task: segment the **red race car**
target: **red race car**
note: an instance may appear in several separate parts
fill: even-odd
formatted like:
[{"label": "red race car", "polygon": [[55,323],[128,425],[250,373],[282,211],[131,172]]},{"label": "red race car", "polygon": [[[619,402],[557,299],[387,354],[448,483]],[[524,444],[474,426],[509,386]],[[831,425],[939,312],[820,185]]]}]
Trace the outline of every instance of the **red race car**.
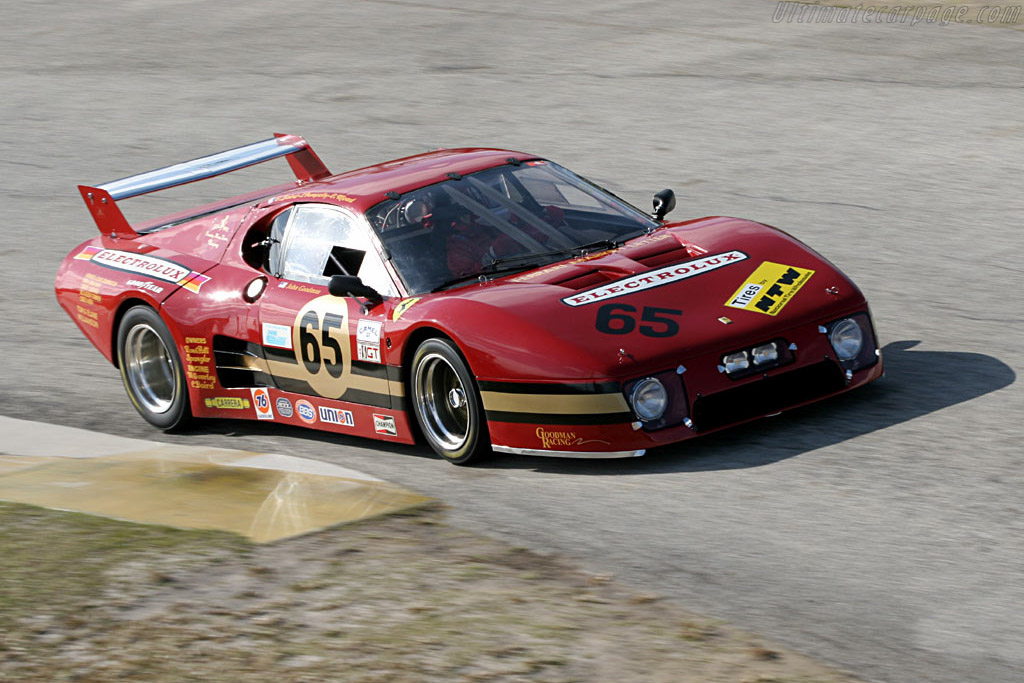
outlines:
[{"label": "red race car", "polygon": [[[119,369],[132,404],[147,421],[162,429],[180,428],[195,417],[258,419],[410,444],[418,432],[443,459],[462,464],[490,451],[568,457],[626,457],[827,397],[870,382],[883,374],[880,352],[864,295],[835,266],[788,234],[755,222],[722,216],[667,223],[675,198],[669,189],[655,194],[653,218],[552,161],[519,152],[473,148],[430,152],[333,176],[301,136],[279,135],[261,142],[93,187],[78,188],[101,234],[71,251],[56,278],[57,300],[94,345]],[[128,224],[116,201],[208,178],[283,156],[298,180],[144,223]]]}]

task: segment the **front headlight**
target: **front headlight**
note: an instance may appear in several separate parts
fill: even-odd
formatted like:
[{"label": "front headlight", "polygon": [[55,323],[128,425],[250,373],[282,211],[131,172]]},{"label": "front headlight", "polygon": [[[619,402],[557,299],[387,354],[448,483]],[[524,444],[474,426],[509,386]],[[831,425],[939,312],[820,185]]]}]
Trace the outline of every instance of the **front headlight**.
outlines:
[{"label": "front headlight", "polygon": [[860,326],[852,319],[847,318],[834,323],[829,333],[829,340],[839,359],[845,361],[855,359],[859,354],[863,344],[863,336]]},{"label": "front headlight", "polygon": [[650,377],[638,381],[634,386],[629,396],[631,406],[636,415],[643,421],[647,422],[660,419],[664,414],[668,404],[668,394],[662,383],[654,377]]}]

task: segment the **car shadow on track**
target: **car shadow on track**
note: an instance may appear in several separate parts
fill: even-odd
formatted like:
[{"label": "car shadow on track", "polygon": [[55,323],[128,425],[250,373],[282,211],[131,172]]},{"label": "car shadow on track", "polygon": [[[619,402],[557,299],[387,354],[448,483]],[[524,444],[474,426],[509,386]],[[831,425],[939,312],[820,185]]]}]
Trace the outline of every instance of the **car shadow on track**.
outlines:
[{"label": "car shadow on track", "polygon": [[642,458],[623,460],[598,460],[550,459],[504,456],[481,463],[483,467],[531,469],[544,472],[582,474],[634,474],[735,469],[763,466],[905,422],[1009,386],[1017,379],[1013,369],[994,357],[976,353],[912,350],[921,342],[909,340],[890,343],[883,348],[886,376],[873,384],[825,401],[686,442],[651,450]]}]

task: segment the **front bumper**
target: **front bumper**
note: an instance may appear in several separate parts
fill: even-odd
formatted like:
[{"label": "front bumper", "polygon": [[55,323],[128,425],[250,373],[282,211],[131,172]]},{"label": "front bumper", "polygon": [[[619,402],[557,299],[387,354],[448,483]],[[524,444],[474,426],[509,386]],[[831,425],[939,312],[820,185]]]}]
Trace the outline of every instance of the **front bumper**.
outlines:
[{"label": "front bumper", "polygon": [[723,349],[691,357],[679,357],[678,364],[684,372],[661,372],[678,378],[682,389],[675,394],[684,397],[671,407],[675,417],[669,427],[651,428],[638,421],[629,409],[622,390],[631,383],[597,382],[590,391],[580,384],[579,394],[595,392],[603,398],[587,400],[608,412],[588,413],[568,394],[563,402],[568,408],[551,413],[534,413],[527,419],[506,422],[507,414],[488,411],[488,423],[494,450],[498,452],[576,458],[620,458],[641,456],[648,449],[682,441],[819,401],[869,383],[882,375],[883,365],[873,325],[868,343],[872,344],[873,362],[852,371],[848,363],[838,360],[823,330],[827,321],[815,322],[789,329],[782,335],[787,345],[793,344],[791,360],[785,364],[736,379],[730,379],[718,368]]}]

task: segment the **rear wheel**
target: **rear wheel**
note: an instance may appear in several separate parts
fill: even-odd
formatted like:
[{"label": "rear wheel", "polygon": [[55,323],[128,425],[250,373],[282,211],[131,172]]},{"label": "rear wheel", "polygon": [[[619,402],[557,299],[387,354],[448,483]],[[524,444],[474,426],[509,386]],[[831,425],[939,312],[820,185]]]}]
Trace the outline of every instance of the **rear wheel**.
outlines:
[{"label": "rear wheel", "polygon": [[465,464],[489,452],[489,441],[481,403],[474,379],[455,346],[447,340],[434,338],[424,341],[418,348],[413,358],[411,383],[413,408],[422,433],[432,448],[443,458],[455,464]]},{"label": "rear wheel", "polygon": [[117,347],[119,364],[124,385],[135,408],[151,424],[165,430],[183,427],[191,418],[191,414],[184,370],[170,331],[157,312],[146,306],[136,306],[125,314],[118,331]]}]

